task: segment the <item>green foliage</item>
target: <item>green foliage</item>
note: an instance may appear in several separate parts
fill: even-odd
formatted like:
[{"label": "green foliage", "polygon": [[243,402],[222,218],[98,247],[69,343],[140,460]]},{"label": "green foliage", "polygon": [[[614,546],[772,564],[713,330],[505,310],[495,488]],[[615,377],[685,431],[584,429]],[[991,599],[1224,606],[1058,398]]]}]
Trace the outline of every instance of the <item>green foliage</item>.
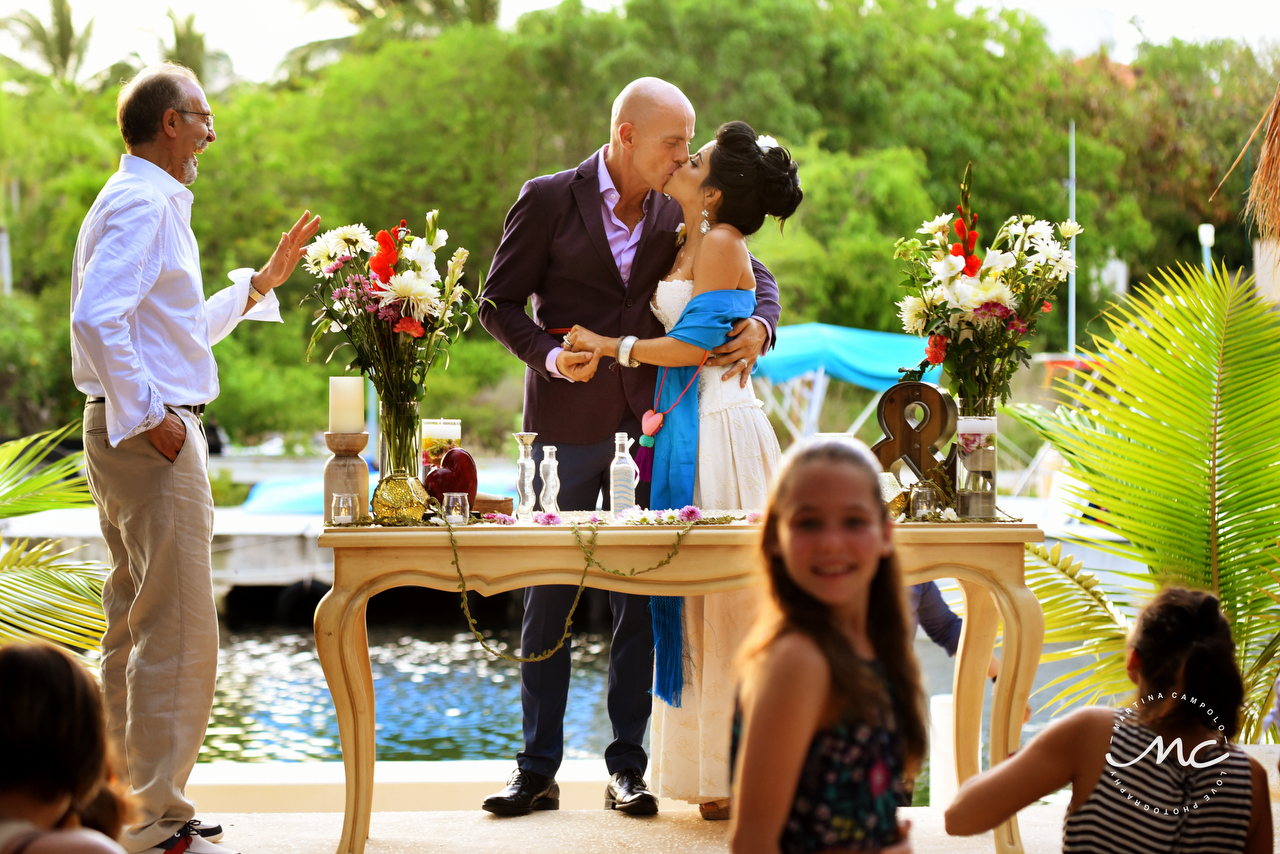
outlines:
[{"label": "green foliage", "polygon": [[1064,678],[1071,682],[1051,702],[1068,703],[1114,693],[1123,686],[1123,618],[1140,598],[1168,584],[1207,590],[1218,596],[1231,623],[1246,692],[1241,740],[1260,738],[1260,721],[1280,664],[1275,654],[1280,636],[1280,605],[1274,596],[1276,548],[1280,532],[1280,376],[1273,370],[1280,353],[1280,318],[1255,291],[1252,280],[1219,269],[1208,279],[1201,270],[1184,268],[1154,278],[1144,291],[1117,304],[1106,316],[1110,336],[1095,338],[1095,371],[1087,385],[1060,381],[1059,389],[1069,402],[1054,417],[1027,407],[1013,411],[1062,453],[1080,484],[1070,503],[1073,515],[1106,535],[1081,539],[1093,548],[1133,561],[1147,569],[1126,584],[1087,584],[1057,560],[1038,555],[1029,582],[1042,600],[1053,639],[1081,644],[1062,657],[1087,656],[1090,663]]},{"label": "green foliage", "polygon": [[233,483],[231,471],[225,468],[219,470],[216,475],[210,474],[210,482],[215,506],[239,506],[245,502],[252,487],[248,484]]},{"label": "green foliage", "polygon": [[0,25],[16,32],[23,48],[35,52],[48,67],[53,77],[74,83],[82,63],[92,35],[93,19],[77,33],[72,20],[72,11],[68,0],[50,0],[51,25],[47,27],[30,11],[22,10],[1,21]]},{"label": "green foliage", "polygon": [[42,541],[35,543],[21,540],[10,544],[0,556],[0,645],[16,641],[46,641],[66,646],[76,651],[97,649],[107,626],[102,606],[102,591],[109,570],[100,564],[68,560],[75,550],[57,551],[60,541]]},{"label": "green foliage", "polygon": [[[696,145],[708,140],[720,122],[738,118],[793,145],[807,197],[783,235],[766,227],[752,247],[779,275],[785,323],[813,320],[896,332],[893,240],[950,207],[966,161],[975,162],[975,198],[988,225],[1025,211],[1056,222],[1067,217],[1067,124],[1076,121],[1079,172],[1076,220],[1087,229],[1078,242],[1080,336],[1105,330],[1099,311],[1109,298],[1095,273],[1111,256],[1127,262],[1135,283],[1157,265],[1197,258],[1196,224],[1215,222],[1219,256],[1233,267],[1251,264],[1248,224],[1238,221],[1247,172],[1241,168],[1211,205],[1205,201],[1269,101],[1280,52],[1227,41],[1144,45],[1132,67],[1100,55],[1078,59],[1053,54],[1038,21],[1017,10],[959,9],[956,0],[631,0],[618,10],[596,11],[575,0],[521,16],[513,33],[493,28],[493,0],[319,0],[346,10],[362,27],[358,35],[317,46],[282,86],[235,85],[212,96],[219,137],[202,160],[193,215],[207,294],[224,287],[227,270],[262,264],[282,231],[305,207],[323,215],[325,228],[359,221],[375,229],[439,208],[451,226],[451,243],[472,250],[468,288],[481,286],[507,211],[527,178],[577,165],[607,140],[610,105],[618,90],[637,75],[657,74],[684,88],[698,109]],[[35,356],[56,379],[16,433],[67,422],[80,407],[66,364],[67,274],[80,222],[123,150],[114,122],[115,81],[130,67],[125,56],[97,95],[5,62],[0,99],[0,216],[12,232],[17,289],[34,296],[43,349],[0,352],[0,367]],[[281,291],[284,324],[246,323],[217,348],[222,393],[211,409],[237,442],[271,432],[316,432],[324,427],[327,366],[303,362],[311,314],[296,307],[307,280],[301,271]],[[519,398],[514,359],[501,371],[473,368],[459,353],[445,379],[436,379],[426,406],[471,413],[498,432],[481,441],[501,447]],[[1039,327],[1034,346],[1061,351],[1066,346],[1065,285]],[[176,18],[172,54],[196,44],[195,21]],[[0,401],[0,422],[23,408],[15,385]],[[20,203],[9,203],[15,178]]]},{"label": "green foliage", "polygon": [[753,238],[752,249],[778,278],[785,323],[814,321],[899,332],[895,303],[900,297],[898,263],[893,259],[892,245],[898,235],[913,233],[922,220],[937,215],[923,183],[928,174],[922,156],[904,148],[877,149],[856,157],[843,152],[829,152],[813,144],[792,148],[802,176],[804,199],[795,216],[779,231],[768,225]]},{"label": "green foliage", "polygon": [[[9,542],[0,554],[0,645],[9,641],[42,639],[78,650],[96,649],[106,625],[100,598],[108,570],[99,564],[69,561],[72,550],[58,551],[59,541],[27,542]],[[48,459],[56,443],[79,428],[77,423],[58,430],[0,444],[0,519],[59,508],[93,506],[85,479],[80,473],[83,462],[79,453],[52,462]]]}]

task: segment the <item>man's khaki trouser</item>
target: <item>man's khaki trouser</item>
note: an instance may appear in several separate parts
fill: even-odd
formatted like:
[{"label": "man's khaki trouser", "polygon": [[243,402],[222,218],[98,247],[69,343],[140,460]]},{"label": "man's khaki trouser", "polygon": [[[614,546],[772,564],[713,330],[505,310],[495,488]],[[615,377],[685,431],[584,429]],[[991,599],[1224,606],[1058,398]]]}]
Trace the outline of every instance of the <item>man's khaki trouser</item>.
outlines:
[{"label": "man's khaki trouser", "polygon": [[213,501],[207,471],[207,443],[198,417],[186,409],[174,408],[187,427],[186,441],[173,464],[142,433],[111,448],[107,436],[104,403],[90,403],[85,408],[84,441],[87,475],[110,556],[111,572],[103,591],[107,623],[101,667],[109,739],[116,753],[121,776],[136,797],[137,823],[126,829],[122,843],[132,853],[156,846],[194,817],[195,805],[183,795],[205,734],[214,697],[218,647],[218,626],[211,580]]}]

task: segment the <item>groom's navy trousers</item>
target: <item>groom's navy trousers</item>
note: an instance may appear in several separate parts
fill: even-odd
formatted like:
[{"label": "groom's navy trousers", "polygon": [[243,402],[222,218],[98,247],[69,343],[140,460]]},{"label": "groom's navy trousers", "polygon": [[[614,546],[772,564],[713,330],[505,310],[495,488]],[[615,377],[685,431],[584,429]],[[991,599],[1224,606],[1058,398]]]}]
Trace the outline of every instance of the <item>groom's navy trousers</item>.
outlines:
[{"label": "groom's navy trousers", "polygon": [[[613,617],[607,703],[614,738],[604,753],[609,774],[634,767],[644,774],[648,764],[642,742],[652,709],[653,639],[648,596],[612,592],[608,593]],[[554,777],[562,761],[564,746],[563,724],[571,673],[570,641],[547,661],[521,664],[524,750],[516,757],[520,769]],[[608,473],[616,449],[612,439],[594,444],[556,444],[560,487],[558,503],[560,510],[595,510],[601,494],[605,496],[604,510],[608,509]],[[578,588],[564,585],[545,585],[526,588],[520,655],[538,654],[557,645]],[[640,422],[630,412],[618,428],[639,439]],[[637,486],[637,504],[648,507],[648,483]],[[544,444],[535,442],[533,455],[540,467]],[[540,476],[535,480],[535,494],[540,495],[542,484]]]}]

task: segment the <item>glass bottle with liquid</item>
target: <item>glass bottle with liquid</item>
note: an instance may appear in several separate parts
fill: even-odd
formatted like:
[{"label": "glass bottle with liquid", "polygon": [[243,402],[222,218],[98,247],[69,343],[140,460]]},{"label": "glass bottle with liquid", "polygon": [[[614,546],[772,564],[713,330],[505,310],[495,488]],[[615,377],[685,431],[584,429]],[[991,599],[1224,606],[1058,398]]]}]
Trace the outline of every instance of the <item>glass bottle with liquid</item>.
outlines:
[{"label": "glass bottle with liquid", "polygon": [[519,445],[519,457],[517,463],[517,486],[518,498],[515,508],[517,521],[531,522],[536,497],[533,486],[536,466],[532,456],[533,443],[538,433],[535,432],[512,433]]},{"label": "glass bottle with liquid", "polygon": [[543,445],[543,458],[540,465],[540,471],[542,482],[542,487],[540,498],[542,512],[559,514],[558,495],[560,487],[560,481],[558,475],[558,461],[556,457],[556,445]]},{"label": "glass bottle with liquid", "polygon": [[625,432],[617,432],[615,436],[615,456],[610,467],[610,512],[615,516],[636,506],[635,488],[639,481],[639,469],[629,452],[629,447],[635,441]]}]

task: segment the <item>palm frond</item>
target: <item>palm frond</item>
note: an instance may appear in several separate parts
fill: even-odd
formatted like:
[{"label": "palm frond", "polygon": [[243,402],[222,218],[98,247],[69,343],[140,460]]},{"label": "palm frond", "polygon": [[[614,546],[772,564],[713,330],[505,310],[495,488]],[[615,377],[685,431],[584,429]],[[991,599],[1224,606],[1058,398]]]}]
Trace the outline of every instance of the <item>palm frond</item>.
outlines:
[{"label": "palm frond", "polygon": [[108,572],[107,567],[95,562],[78,562],[69,559],[76,549],[58,551],[62,541],[41,541],[33,544],[25,539],[10,543],[0,557],[0,644],[15,641],[45,640],[79,651],[97,649],[106,627],[102,604],[102,591]]},{"label": "palm frond", "polygon": [[[1103,702],[1133,690],[1124,669],[1124,655],[1130,622],[1131,605],[1125,601],[1114,601],[1093,574],[1083,570],[1080,560],[1062,552],[1061,544],[1055,544],[1051,550],[1037,544],[1026,544],[1026,581],[1041,603],[1045,613],[1045,644],[1072,643],[1075,647],[1042,655],[1042,663],[1087,656],[1091,662],[1042,686],[1037,693],[1067,683],[1044,706],[1056,705],[1061,708],[1083,701],[1091,703]],[[1086,673],[1093,677],[1085,683],[1078,682]]]},{"label": "palm frond", "polygon": [[[1145,291],[1130,295],[1104,315],[1112,338],[1094,337],[1093,373],[1075,372],[1082,383],[1060,380],[1057,386],[1069,402],[1053,414],[1023,406],[1010,412],[1044,437],[1063,457],[1080,486],[1069,488],[1072,515],[1107,535],[1080,541],[1146,567],[1146,575],[1129,576],[1129,584],[1097,585],[1114,603],[1173,583],[1217,594],[1233,627],[1241,673],[1246,674],[1248,697],[1242,741],[1258,737],[1259,699],[1265,700],[1280,664],[1275,655],[1280,603],[1267,594],[1273,547],[1280,535],[1280,377],[1273,368],[1280,356],[1280,320],[1248,280],[1219,268],[1211,277],[1196,268],[1162,272]],[[1054,698],[1064,705],[1108,694],[1119,684],[1109,668],[1088,665],[1054,682],[1071,683]],[[1081,606],[1077,598],[1061,597],[1045,603],[1047,622],[1070,618]],[[1064,657],[1098,653],[1082,645]]]},{"label": "palm frond", "polygon": [[75,453],[53,462],[46,462],[55,445],[79,428],[79,424],[71,424],[58,430],[32,435],[0,444],[0,519],[53,509],[92,506],[93,501],[82,473],[82,454]]}]

